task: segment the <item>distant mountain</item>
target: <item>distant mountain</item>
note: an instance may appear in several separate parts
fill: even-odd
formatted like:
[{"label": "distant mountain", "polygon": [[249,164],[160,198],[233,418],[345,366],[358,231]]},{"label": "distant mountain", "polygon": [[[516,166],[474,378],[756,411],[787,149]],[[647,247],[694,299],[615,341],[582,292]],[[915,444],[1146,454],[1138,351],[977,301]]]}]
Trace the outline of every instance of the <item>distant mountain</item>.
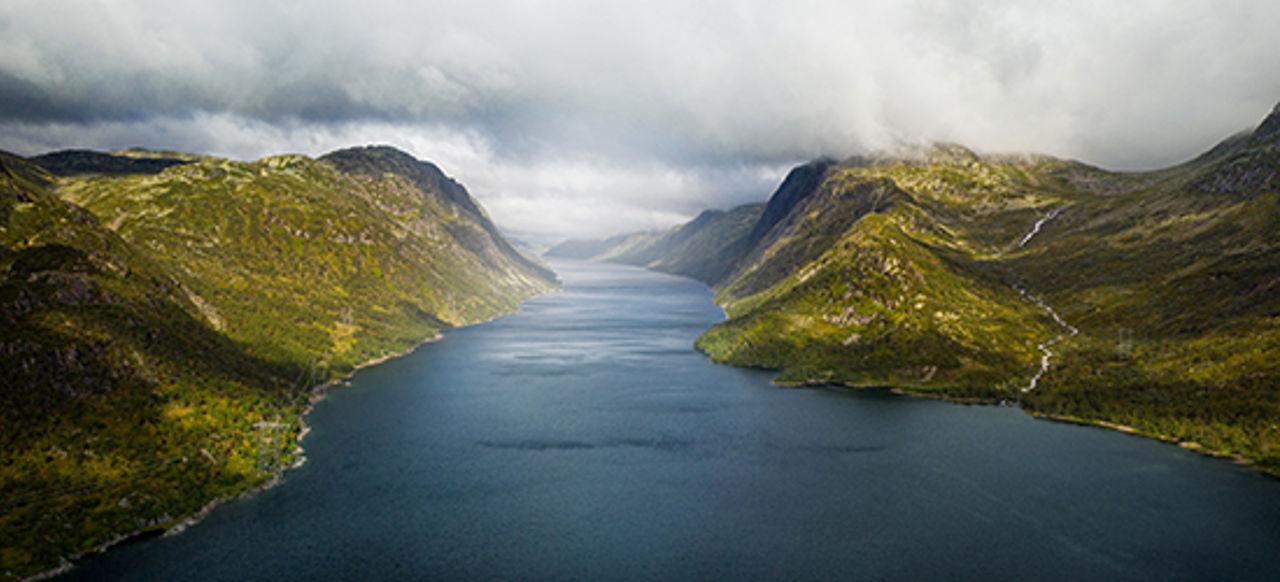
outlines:
[{"label": "distant mountain", "polygon": [[840,161],[821,160],[793,169],[753,225],[718,234],[720,246],[650,248],[640,264],[663,270],[674,264],[698,264],[697,276],[712,285],[729,318],[700,337],[696,345],[718,362],[778,369],[780,383],[824,383],[891,388],[916,394],[976,401],[1018,401],[1033,414],[1126,428],[1146,435],[1253,460],[1264,469],[1280,473],[1280,197],[1280,110],[1279,106],[1255,130],[1232,137],[1192,161],[1161,171],[1117,174],[1076,162],[1035,155],[983,156],[953,144]]},{"label": "distant mountain", "polygon": [[663,231],[646,231],[620,235],[602,239],[569,239],[555,245],[543,253],[545,257],[603,261],[610,260],[627,263],[635,262],[634,257],[636,252],[644,253],[651,249],[654,242],[663,235]]},{"label": "distant mountain", "polygon": [[288,154],[246,163],[193,155],[161,168],[121,161],[122,155],[51,155],[32,161],[0,154],[0,446],[0,570],[6,577],[27,575],[136,530],[169,526],[215,499],[262,483],[297,459],[294,442],[314,386],[345,374],[365,362],[403,351],[447,328],[486,320],[515,309],[522,299],[555,288],[554,274],[512,248],[465,189],[432,165],[390,148],[353,148],[315,159]]},{"label": "distant mountain", "polygon": [[752,203],[726,211],[706,210],[693,220],[666,231],[633,233],[602,239],[570,239],[555,246],[544,253],[545,257],[608,261],[647,267],[657,270],[690,277],[709,283],[718,282],[749,248],[748,238],[754,225],[759,221],[764,205]]},{"label": "distant mountain", "polygon": [[720,280],[728,274],[730,266],[735,264],[750,248],[751,228],[762,220],[764,205],[753,204],[736,207],[727,211],[706,210],[692,221],[674,229],[654,245],[653,256],[648,257],[647,266],[656,270],[689,277],[705,282],[712,283]]}]

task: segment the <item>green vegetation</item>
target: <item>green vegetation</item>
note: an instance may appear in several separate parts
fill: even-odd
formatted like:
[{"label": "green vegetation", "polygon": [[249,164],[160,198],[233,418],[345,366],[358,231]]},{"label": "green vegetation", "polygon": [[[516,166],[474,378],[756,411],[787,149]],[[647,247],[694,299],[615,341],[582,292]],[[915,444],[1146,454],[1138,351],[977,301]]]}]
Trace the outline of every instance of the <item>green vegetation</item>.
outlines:
[{"label": "green vegetation", "polygon": [[15,578],[57,566],[62,560],[140,530],[170,527],[214,500],[263,484],[297,459],[296,439],[314,387],[348,373],[361,363],[407,349],[448,327],[482,321],[514,309],[522,299],[553,288],[554,276],[509,246],[464,189],[433,167],[387,147],[338,151],[319,160],[283,155],[247,163],[203,157],[154,154],[163,164],[135,163],[153,154],[133,150],[114,156],[54,156],[61,178],[18,156],[0,154],[0,442],[0,578]]},{"label": "green vegetation", "polygon": [[[1121,428],[1216,453],[1250,459],[1265,471],[1280,472],[1280,242],[1280,107],[1254,131],[1235,136],[1187,164],[1156,172],[1117,173],[1043,156],[980,156],[958,145],[939,145],[895,155],[809,163],[792,171],[752,228],[720,233],[724,247],[739,249],[738,254],[710,256],[697,249],[660,249],[637,263],[652,267],[702,261],[722,264],[724,276],[705,278],[730,317],[701,336],[696,345],[718,362],[778,369],[781,384],[829,383],[892,388],[917,394],[960,400],[1018,401],[1033,414]],[[1049,367],[1033,391],[1026,391],[1041,362],[1040,343],[1055,338]],[[1081,332],[1073,336],[1033,299],[1038,297]],[[1037,221],[1048,218],[1032,239],[1019,245]]]},{"label": "green vegetation", "polygon": [[889,386],[965,399],[1014,399],[1038,362],[1037,342],[1056,333],[1053,321],[1011,287],[1014,281],[994,264],[1005,244],[970,237],[960,228],[989,207],[997,208],[1001,189],[1016,190],[1027,179],[1018,165],[965,172],[977,157],[956,156],[956,147],[924,152],[920,160],[856,161],[826,168],[823,179],[768,230],[732,274],[717,286],[729,319],[701,336],[697,346],[718,361],[782,369],[782,383],[834,382],[857,386]]}]

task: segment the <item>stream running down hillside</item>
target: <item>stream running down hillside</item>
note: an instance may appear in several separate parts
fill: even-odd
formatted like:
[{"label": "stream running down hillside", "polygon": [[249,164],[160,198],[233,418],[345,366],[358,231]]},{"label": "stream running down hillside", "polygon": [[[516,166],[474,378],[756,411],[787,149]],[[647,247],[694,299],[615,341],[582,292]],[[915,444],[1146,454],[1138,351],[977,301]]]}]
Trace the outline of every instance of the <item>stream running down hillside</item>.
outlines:
[{"label": "stream running down hillside", "polygon": [[336,390],[308,416],[307,462],[274,488],[219,508],[180,535],[137,542],[88,559],[64,577],[69,580],[442,579],[900,578],[1111,579],[1277,579],[1280,575],[1280,482],[1231,463],[1115,432],[1037,420],[1015,408],[958,405],[873,391],[777,388],[769,372],[714,365],[690,346],[697,334],[723,317],[705,286],[688,280],[616,265],[556,262],[565,290],[526,302],[522,311],[487,324],[453,331],[406,357],[358,372],[349,387]]},{"label": "stream running down hillside", "polygon": [[[1034,304],[1051,317],[1056,324],[1067,331],[1038,344],[1037,348],[1042,354],[1039,367],[1026,386],[1021,389],[1024,394],[1033,391],[1050,367],[1052,358],[1057,354],[1050,348],[1068,337],[1079,335],[1079,329],[1065,321],[1059,314],[1038,295],[1032,293],[1020,284],[1016,284],[1012,287],[1024,298]],[[1055,208],[1036,221],[1031,229],[1018,241],[1017,248],[1024,248],[1041,230],[1044,225],[1058,216],[1063,208]]]}]

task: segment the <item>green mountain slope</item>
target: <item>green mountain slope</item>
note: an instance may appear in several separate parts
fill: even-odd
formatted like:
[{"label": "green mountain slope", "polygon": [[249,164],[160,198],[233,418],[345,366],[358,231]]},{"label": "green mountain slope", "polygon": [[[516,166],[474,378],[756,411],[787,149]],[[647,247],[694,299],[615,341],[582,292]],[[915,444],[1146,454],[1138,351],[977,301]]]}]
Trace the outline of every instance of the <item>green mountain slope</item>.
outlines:
[{"label": "green mountain slope", "polygon": [[[386,147],[335,152],[315,161],[301,156],[277,156],[249,163],[210,159],[178,167],[160,174],[67,179],[60,190],[67,199],[91,210],[125,239],[148,250],[175,273],[194,297],[206,306],[210,324],[266,357],[279,358],[298,353],[319,356],[318,364],[343,369],[432,334],[442,327],[484,321],[508,310],[553,276],[510,248],[462,188],[432,167]],[[431,181],[419,173],[437,175]]]},{"label": "green mountain slope", "polygon": [[[822,164],[821,179],[810,181],[809,191],[792,192],[785,211],[772,217],[773,225],[757,231],[758,243],[717,286],[717,300],[725,307],[730,319],[706,333],[697,345],[718,361],[780,368],[783,382],[836,382],[861,386],[890,386],[957,397],[996,399],[1014,397],[1037,360],[1036,339],[1052,333],[1054,322],[1013,288],[1014,279],[993,263],[1002,246],[969,235],[962,227],[989,204],[1008,213],[1035,201],[999,193],[1028,188],[1034,164],[985,164],[964,149],[949,145],[920,153],[918,159],[855,160],[845,164]],[[973,175],[980,175],[982,181],[960,182]]]},{"label": "green mountain slope", "polygon": [[338,151],[319,160],[290,155],[242,163],[196,156],[160,168],[123,162],[116,157],[172,159],[167,155],[133,152],[117,156],[73,156],[78,166],[57,177],[28,161],[4,154],[0,201],[0,396],[4,462],[0,469],[0,574],[17,577],[57,565],[59,560],[144,528],[167,527],[213,500],[261,484],[295,460],[294,442],[313,386],[348,372],[361,363],[404,350],[450,326],[479,322],[514,309],[520,300],[554,287],[554,276],[510,247],[464,189],[433,167],[387,147]]},{"label": "green mountain slope", "polygon": [[820,160],[794,169],[775,193],[745,239],[721,239],[748,248],[728,256],[658,252],[641,263],[650,266],[691,261],[718,262],[723,276],[707,278],[729,318],[700,337],[696,345],[718,362],[779,369],[781,382],[878,386],[945,398],[1018,401],[1032,413],[1131,430],[1191,447],[1251,459],[1267,470],[1280,472],[1280,218],[1280,106],[1253,131],[1234,136],[1186,164],[1154,172],[1118,173],[1044,156],[980,156],[960,146],[944,145],[842,161]]}]

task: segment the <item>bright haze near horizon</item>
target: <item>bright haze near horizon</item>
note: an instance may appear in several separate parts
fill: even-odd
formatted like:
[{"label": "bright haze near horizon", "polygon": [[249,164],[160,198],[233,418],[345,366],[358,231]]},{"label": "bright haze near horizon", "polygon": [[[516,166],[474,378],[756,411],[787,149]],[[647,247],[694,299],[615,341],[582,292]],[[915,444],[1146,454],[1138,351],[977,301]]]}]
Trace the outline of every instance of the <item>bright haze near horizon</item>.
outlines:
[{"label": "bright haze near horizon", "polygon": [[1280,4],[1272,1],[1208,2],[503,2],[229,2],[8,0],[0,5],[0,148],[26,155],[70,147],[175,149],[249,159],[280,152],[317,153],[370,142],[397,146],[436,164],[466,185],[505,230],[536,242],[667,227],[711,209],[764,200],[792,164],[822,155],[837,157],[927,141],[957,142],[984,152],[1036,151],[1118,169],[1154,168],[1185,160],[1262,118],[1280,97]]}]

